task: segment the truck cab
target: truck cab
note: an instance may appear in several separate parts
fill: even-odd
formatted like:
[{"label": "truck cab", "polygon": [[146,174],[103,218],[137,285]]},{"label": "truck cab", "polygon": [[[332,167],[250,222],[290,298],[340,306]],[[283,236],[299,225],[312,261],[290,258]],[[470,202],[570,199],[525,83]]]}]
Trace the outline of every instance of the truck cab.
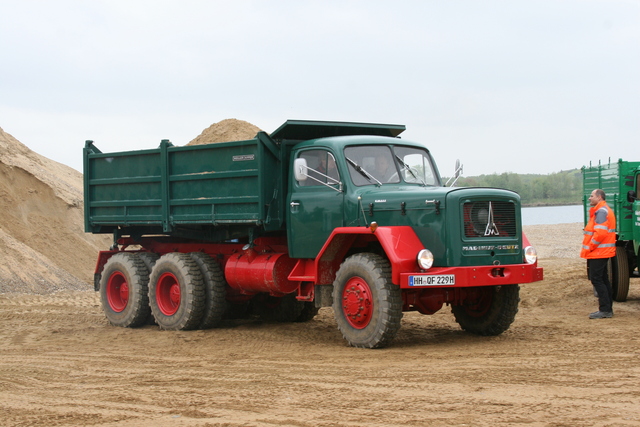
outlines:
[{"label": "truck cab", "polygon": [[433,253],[434,266],[460,266],[481,264],[496,265],[520,263],[523,246],[519,196],[509,190],[444,187],[436,165],[429,151],[424,145],[396,138],[361,136],[338,136],[314,139],[296,144],[291,152],[287,202],[288,241],[289,253],[292,258],[316,258],[336,229],[347,227],[368,227],[373,223],[377,227],[410,227],[424,246]]}]

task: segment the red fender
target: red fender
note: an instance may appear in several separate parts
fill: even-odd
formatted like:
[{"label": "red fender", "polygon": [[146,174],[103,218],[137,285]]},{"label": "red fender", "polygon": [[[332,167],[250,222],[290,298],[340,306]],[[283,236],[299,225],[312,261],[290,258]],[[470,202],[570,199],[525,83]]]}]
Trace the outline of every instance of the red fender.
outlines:
[{"label": "red fender", "polygon": [[300,259],[287,279],[294,281],[312,282],[316,284],[329,284],[333,282],[338,269],[348,250],[355,245],[363,246],[367,243],[378,240],[389,258],[392,269],[392,283],[400,285],[400,274],[419,270],[416,259],[418,252],[425,248],[411,226],[381,226],[379,227],[339,227],[334,230],[321,250],[316,259]]}]

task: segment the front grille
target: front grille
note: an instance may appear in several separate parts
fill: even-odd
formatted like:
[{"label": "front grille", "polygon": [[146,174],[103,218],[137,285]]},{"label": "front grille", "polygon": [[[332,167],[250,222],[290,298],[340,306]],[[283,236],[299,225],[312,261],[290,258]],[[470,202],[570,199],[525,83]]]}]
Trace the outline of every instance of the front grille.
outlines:
[{"label": "front grille", "polygon": [[516,237],[516,225],[515,204],[510,202],[500,201],[479,201],[475,202],[468,202],[463,205],[464,231],[465,237],[470,238],[495,237]]}]

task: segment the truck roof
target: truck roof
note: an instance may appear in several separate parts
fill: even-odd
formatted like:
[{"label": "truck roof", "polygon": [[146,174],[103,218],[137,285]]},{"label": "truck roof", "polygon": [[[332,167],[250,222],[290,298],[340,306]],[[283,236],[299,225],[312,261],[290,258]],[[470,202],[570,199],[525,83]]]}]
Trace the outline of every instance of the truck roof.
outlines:
[{"label": "truck roof", "polygon": [[333,136],[360,135],[371,135],[392,137],[396,137],[406,129],[405,125],[348,122],[320,121],[300,120],[288,120],[269,136],[275,141],[292,140],[300,141]]}]

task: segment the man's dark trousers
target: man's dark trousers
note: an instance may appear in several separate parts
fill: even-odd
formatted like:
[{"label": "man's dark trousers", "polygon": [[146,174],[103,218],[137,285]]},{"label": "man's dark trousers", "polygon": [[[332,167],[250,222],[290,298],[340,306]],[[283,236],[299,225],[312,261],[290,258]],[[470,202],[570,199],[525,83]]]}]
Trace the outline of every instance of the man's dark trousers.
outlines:
[{"label": "man's dark trousers", "polygon": [[604,312],[613,312],[612,308],[613,296],[612,286],[608,277],[607,266],[609,258],[599,258],[597,259],[588,259],[588,262],[590,279],[598,295],[599,303],[599,311]]}]

